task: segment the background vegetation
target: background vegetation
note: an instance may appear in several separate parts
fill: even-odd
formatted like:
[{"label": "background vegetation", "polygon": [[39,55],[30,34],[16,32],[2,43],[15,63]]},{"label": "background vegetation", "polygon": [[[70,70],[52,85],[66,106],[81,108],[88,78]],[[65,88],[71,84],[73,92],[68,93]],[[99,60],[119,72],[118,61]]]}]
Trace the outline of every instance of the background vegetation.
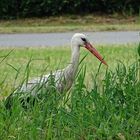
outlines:
[{"label": "background vegetation", "polygon": [[122,15],[115,13],[117,14],[107,15],[73,15],[57,16],[59,17],[54,16],[41,18],[27,18],[11,20],[0,20],[0,33],[37,33],[56,32],[65,32],[72,31],[76,32],[99,31],[126,31],[135,30],[139,31],[140,29],[140,17],[138,16],[133,16],[135,15],[125,17]]},{"label": "background vegetation", "polygon": [[71,0],[56,0],[58,1],[52,0],[6,0],[1,0],[0,3],[0,18],[3,19],[7,19],[23,17],[39,17],[50,16],[66,14],[85,14],[97,12],[102,13],[107,13],[105,14],[112,13],[119,12],[119,13],[131,15],[134,14],[138,14],[140,11],[140,1],[138,0],[75,0],[77,1]]}]

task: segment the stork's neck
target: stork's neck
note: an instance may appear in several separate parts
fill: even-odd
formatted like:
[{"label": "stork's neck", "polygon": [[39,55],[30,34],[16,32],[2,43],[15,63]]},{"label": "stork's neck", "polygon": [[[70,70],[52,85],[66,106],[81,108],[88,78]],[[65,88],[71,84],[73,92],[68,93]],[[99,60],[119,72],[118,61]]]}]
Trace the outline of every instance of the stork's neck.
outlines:
[{"label": "stork's neck", "polygon": [[66,70],[67,75],[69,75],[69,78],[73,80],[74,79],[78,69],[79,60],[80,52],[80,47],[75,44],[71,44],[72,46],[71,45],[72,51],[71,60],[69,65],[67,66],[65,70]]},{"label": "stork's neck", "polygon": [[80,49],[80,47],[78,46],[73,46],[72,48],[72,52],[70,65],[74,68],[77,68],[79,63]]}]

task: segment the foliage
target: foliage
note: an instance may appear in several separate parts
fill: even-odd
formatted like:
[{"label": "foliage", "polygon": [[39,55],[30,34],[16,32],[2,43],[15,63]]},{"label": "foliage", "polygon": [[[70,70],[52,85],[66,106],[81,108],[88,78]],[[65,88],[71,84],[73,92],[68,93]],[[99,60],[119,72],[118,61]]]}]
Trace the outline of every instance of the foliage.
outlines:
[{"label": "foliage", "polygon": [[58,1],[50,0],[5,0],[1,0],[0,3],[0,18],[9,18],[28,17],[38,17],[49,16],[65,14],[84,14],[97,12],[104,13],[111,13],[118,12],[125,13],[131,15],[136,13],[139,14],[140,2],[139,0],[123,0],[125,1],[119,0],[79,0],[75,1],[71,0],[56,0]]},{"label": "foliage", "polygon": [[139,42],[138,49],[138,54],[140,57],[140,44]]},{"label": "foliage", "polygon": [[[83,68],[79,73],[76,80],[71,92],[67,93],[59,94],[53,88],[49,91],[44,94],[44,99],[43,97],[34,104],[34,107],[28,106],[30,108],[22,108],[18,99],[19,98],[15,98],[13,105],[11,110],[7,110],[4,106],[4,101],[0,101],[0,138],[4,140],[13,138],[16,139],[66,139],[121,139],[122,137],[125,139],[138,139],[140,131],[139,128],[140,123],[139,122],[140,109],[139,102],[140,84],[137,80],[137,63],[134,64],[127,68],[123,65],[125,64],[119,63],[115,71],[107,71],[103,80],[102,93],[96,84],[91,89],[89,91],[84,83],[84,80],[86,69]],[[45,93],[43,89],[40,89],[41,93]]]},{"label": "foliage", "polygon": [[[7,110],[5,107],[5,100],[0,101],[0,137],[2,140],[13,139],[36,139],[40,139],[44,140],[49,139],[91,139],[95,140],[100,139],[139,139],[140,133],[140,124],[139,120],[140,114],[140,106],[139,102],[140,84],[138,74],[140,70],[138,64],[137,59],[134,63],[126,67],[122,62],[118,62],[118,64],[114,70],[107,69],[102,80],[103,81],[98,81],[98,76],[100,76],[101,65],[100,64],[96,75],[91,82],[93,83],[93,85],[90,90],[89,90],[85,84],[86,67],[82,65],[77,75],[73,86],[71,90],[67,93],[58,94],[54,87],[54,82],[50,83],[49,91],[44,90],[44,88],[39,88],[40,93],[41,95],[38,99],[34,104],[34,106],[31,104],[26,109],[22,107],[19,99],[20,95],[15,97],[13,101],[11,110]],[[28,80],[29,68],[29,62],[26,69],[26,75]],[[8,57],[9,53],[4,56]]]}]

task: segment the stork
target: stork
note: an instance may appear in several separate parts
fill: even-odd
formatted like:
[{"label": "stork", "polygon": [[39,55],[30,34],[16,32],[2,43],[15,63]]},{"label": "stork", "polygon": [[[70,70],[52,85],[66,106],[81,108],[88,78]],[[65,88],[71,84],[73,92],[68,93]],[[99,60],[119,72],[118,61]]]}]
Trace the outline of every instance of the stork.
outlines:
[{"label": "stork", "polygon": [[[72,52],[70,64],[65,68],[61,70],[57,70],[56,72],[52,73],[52,76],[54,76],[56,89],[60,92],[67,91],[71,88],[73,82],[78,69],[80,53],[80,47],[84,47],[88,50],[104,64],[107,65],[107,64],[103,58],[99,53],[91,44],[85,35],[81,33],[75,33],[72,38],[71,41],[71,50]],[[31,91],[37,84],[42,83],[42,82],[47,84],[48,79],[50,75],[45,75],[41,77],[38,77],[29,81],[28,82],[27,84],[23,85],[24,86],[20,89],[23,91]]]},{"label": "stork", "polygon": [[[85,35],[81,33],[76,33],[72,36],[71,43],[71,49],[72,53],[71,56],[71,60],[68,66],[65,68],[61,70],[57,70],[57,71],[51,74],[54,78],[56,90],[61,93],[65,91],[68,91],[71,87],[77,72],[79,63],[80,51],[80,47],[84,47],[85,48],[89,51],[96,57],[104,64],[107,66],[107,64],[103,58],[99,53],[91,44]],[[50,73],[49,75],[44,75],[40,77],[35,78],[29,81],[25,84],[22,86],[20,90],[23,92],[29,92],[32,94],[36,94],[34,90],[34,87],[39,84],[44,82],[47,88],[48,82],[48,80],[50,76]],[[34,91],[32,92],[31,93],[30,91]]]}]

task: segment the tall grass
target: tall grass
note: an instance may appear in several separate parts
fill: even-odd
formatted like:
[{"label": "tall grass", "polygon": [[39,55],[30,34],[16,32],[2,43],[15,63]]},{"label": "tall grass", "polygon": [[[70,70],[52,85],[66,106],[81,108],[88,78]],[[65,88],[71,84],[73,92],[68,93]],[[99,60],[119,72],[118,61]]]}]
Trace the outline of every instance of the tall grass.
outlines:
[{"label": "tall grass", "polygon": [[[14,139],[25,140],[30,139],[36,140],[59,139],[63,140],[68,139],[74,140],[81,139],[79,140],[90,139],[118,139],[122,140],[129,139],[139,139],[140,135],[140,104],[139,100],[140,86],[140,82],[138,73],[140,72],[140,67],[137,59],[133,64],[127,66],[121,62],[118,62],[118,65],[112,70],[107,69],[105,73],[102,81],[98,81],[98,79],[100,68],[100,64],[96,76],[93,77],[93,85],[90,90],[85,83],[86,66],[82,65],[74,82],[72,89],[68,93],[59,94],[56,90],[52,81],[47,91],[42,88],[39,89],[40,93],[35,100],[32,98],[29,103],[34,103],[34,106],[31,104],[25,104],[27,108],[23,108],[21,104],[21,100],[18,99],[23,95],[16,96],[12,103],[12,107],[10,111],[5,108],[5,100],[0,101],[0,140]],[[27,66],[25,80],[27,80],[29,72],[29,62]],[[26,99],[24,98],[25,103],[26,103]]]}]

